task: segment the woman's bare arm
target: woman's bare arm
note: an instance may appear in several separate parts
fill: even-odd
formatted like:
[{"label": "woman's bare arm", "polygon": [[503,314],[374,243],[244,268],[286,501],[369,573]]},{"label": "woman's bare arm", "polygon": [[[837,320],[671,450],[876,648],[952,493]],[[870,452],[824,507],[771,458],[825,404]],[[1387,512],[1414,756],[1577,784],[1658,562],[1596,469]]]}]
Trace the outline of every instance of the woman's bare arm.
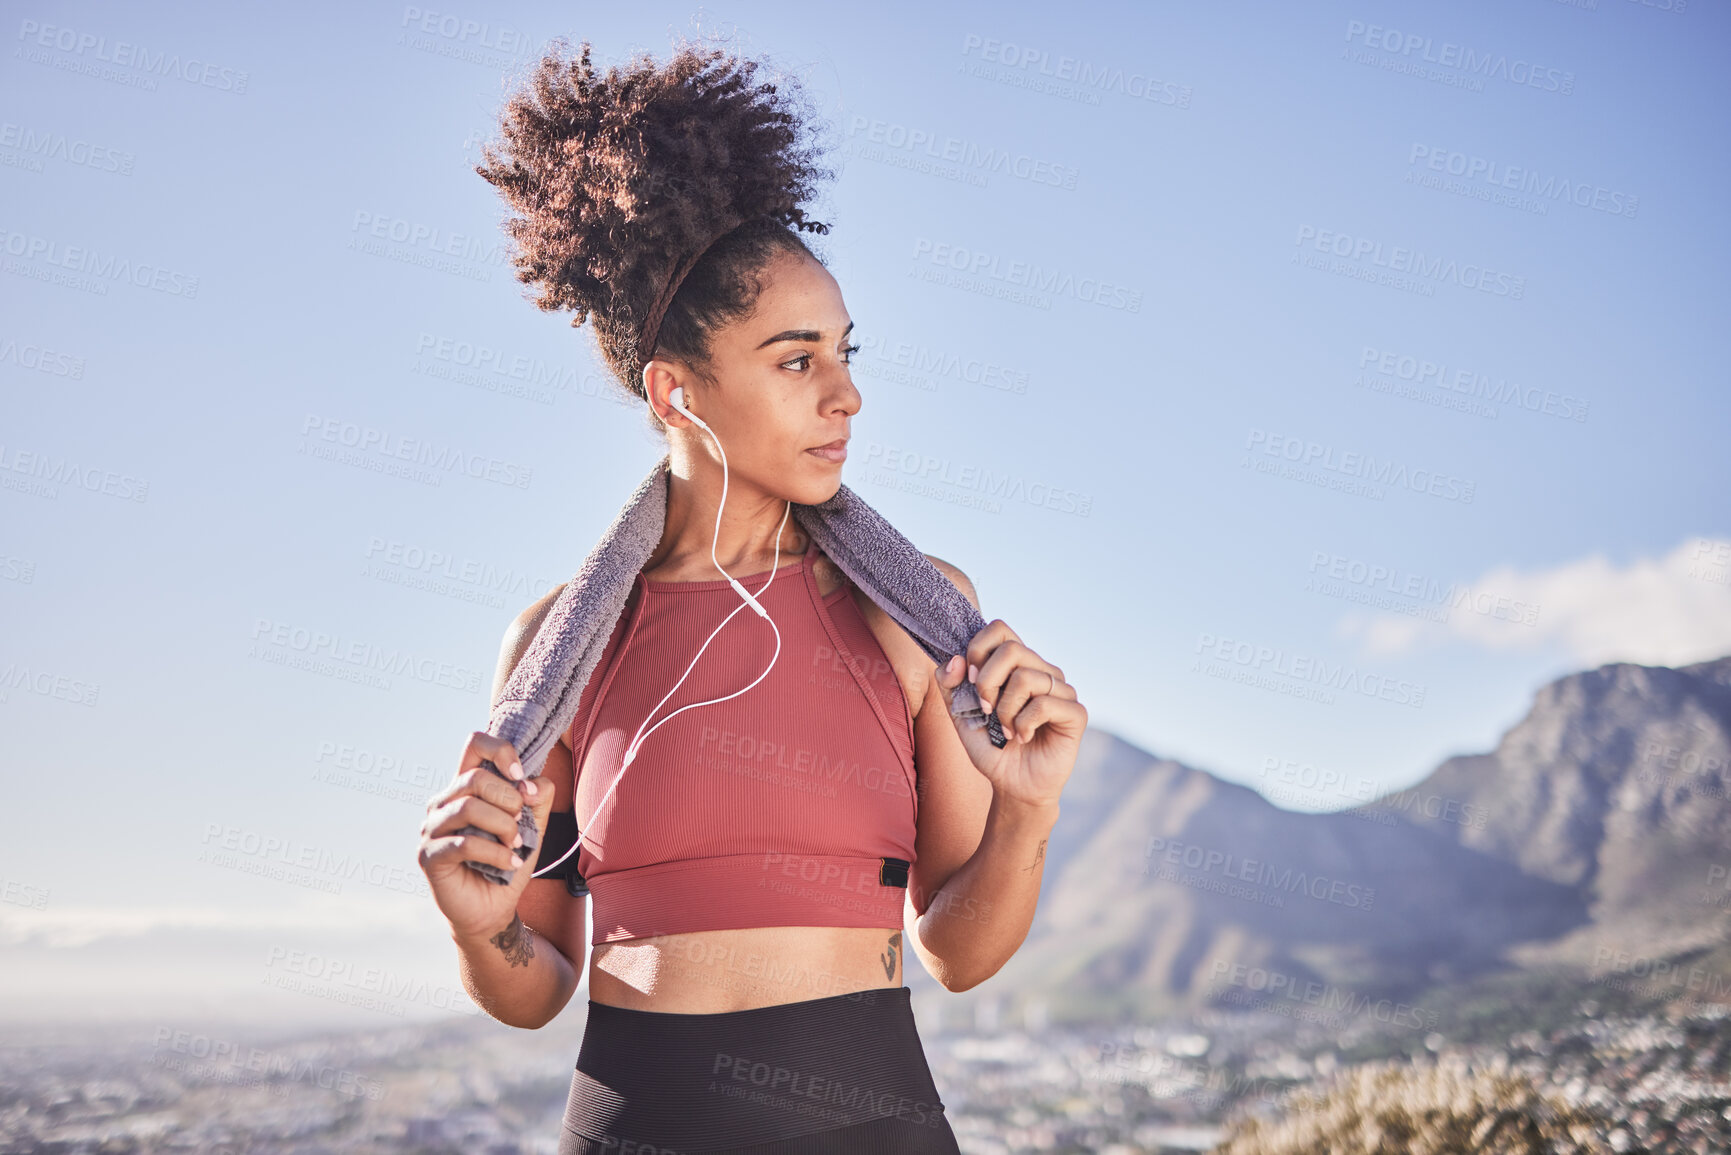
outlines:
[{"label": "woman's bare arm", "polygon": [[[510,922],[503,927],[453,933],[462,981],[473,1000],[499,1022],[535,1030],[559,1015],[575,993],[586,958],[587,898],[569,895],[561,878],[531,878],[523,888]],[[533,638],[562,587],[556,587],[513,621],[502,648],[493,691],[494,701]],[[554,790],[553,809],[571,810],[573,802],[573,775],[571,750],[562,736],[550,752],[537,784]],[[530,871],[536,868],[532,861],[519,869]]]}]

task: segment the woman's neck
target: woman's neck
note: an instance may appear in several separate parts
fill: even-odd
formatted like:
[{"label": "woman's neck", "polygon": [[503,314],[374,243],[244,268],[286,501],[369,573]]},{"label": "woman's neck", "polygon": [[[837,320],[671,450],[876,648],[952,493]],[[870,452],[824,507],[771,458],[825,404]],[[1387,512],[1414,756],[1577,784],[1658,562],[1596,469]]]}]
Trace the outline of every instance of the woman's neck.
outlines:
[{"label": "woman's neck", "polygon": [[712,486],[707,478],[698,482],[670,472],[666,520],[662,539],[644,566],[644,573],[660,580],[702,580],[718,576],[717,563],[730,575],[759,573],[800,559],[809,545],[809,537],[799,525],[785,499],[773,497],[730,476],[718,537],[716,511],[721,499],[720,469],[716,468]]}]

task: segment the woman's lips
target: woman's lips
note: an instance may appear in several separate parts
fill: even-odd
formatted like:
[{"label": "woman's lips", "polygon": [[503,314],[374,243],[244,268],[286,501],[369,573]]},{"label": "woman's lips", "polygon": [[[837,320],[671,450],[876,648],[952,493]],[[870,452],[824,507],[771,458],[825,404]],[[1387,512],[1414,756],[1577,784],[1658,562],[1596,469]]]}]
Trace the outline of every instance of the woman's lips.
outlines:
[{"label": "woman's lips", "polygon": [[805,452],[813,454],[835,463],[845,462],[847,452],[845,439],[828,445],[809,449]]}]

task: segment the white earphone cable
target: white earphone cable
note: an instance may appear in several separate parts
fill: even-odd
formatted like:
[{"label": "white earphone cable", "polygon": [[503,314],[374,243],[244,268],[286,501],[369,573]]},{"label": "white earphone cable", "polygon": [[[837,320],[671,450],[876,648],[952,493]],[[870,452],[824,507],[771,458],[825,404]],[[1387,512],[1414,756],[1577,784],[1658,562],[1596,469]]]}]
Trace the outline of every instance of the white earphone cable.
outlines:
[{"label": "white earphone cable", "polygon": [[[710,634],[686,670],[640,725],[627,747],[620,767],[587,825],[592,829],[595,818],[610,799],[643,742],[657,728],[683,711],[728,700],[746,692],[767,677],[779,656],[781,641],[778,627],[756,598],[720,566],[716,551],[716,543],[727,492],[728,470],[725,453],[718,438],[705,422],[684,408],[680,401],[672,399],[671,404],[708,432],[722,457],[724,479],[712,543],[712,561],[745,600],[735,607]],[[710,643],[732,618],[749,605],[769,623],[775,635],[775,648],[770,664],[753,682],[729,695],[708,701],[687,704],[669,714],[644,733],[643,727],[685,681]],[[781,536],[791,507],[790,501],[785,504],[775,543],[775,563],[768,579],[756,593],[762,594],[772,584],[779,568]],[[532,873],[531,877],[538,877],[555,868],[580,849],[585,836],[581,828],[578,837],[567,851],[551,864]]]}]

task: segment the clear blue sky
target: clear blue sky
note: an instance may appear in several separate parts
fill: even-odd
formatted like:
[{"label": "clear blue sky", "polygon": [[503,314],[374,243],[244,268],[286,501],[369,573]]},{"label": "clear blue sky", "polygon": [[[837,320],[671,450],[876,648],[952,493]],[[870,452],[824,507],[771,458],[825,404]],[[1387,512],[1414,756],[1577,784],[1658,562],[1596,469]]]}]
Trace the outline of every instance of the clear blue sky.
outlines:
[{"label": "clear blue sky", "polygon": [[[507,622],[550,584],[570,576],[659,451],[636,410],[610,400],[587,332],[532,307],[507,265],[496,192],[472,172],[507,85],[555,35],[591,40],[603,65],[707,29],[800,78],[825,118],[838,174],[817,208],[835,230],[822,242],[865,347],[854,374],[866,397],[844,478],[922,547],[969,572],[985,605],[1067,673],[1099,726],[1227,778],[1265,787],[1276,764],[1389,790],[1412,784],[1447,754],[1488,749],[1545,680],[1608,660],[1680,663],[1731,651],[1725,318],[1729,18],[1715,4],[1379,3],[1170,3],[1064,6],[560,5],[175,5],[168,16],[117,4],[11,6],[0,61],[0,660],[12,830],[0,857],[0,958],[58,992],[107,990],[111,1009],[158,983],[221,1007],[313,1014],[332,1002],[267,988],[299,950],[455,981],[431,901],[403,890],[426,793],[448,779],[467,732],[484,724],[492,668]],[[269,839],[316,864],[359,855],[362,874],[302,872],[309,886],[257,875]],[[331,652],[405,651],[415,670],[378,680],[342,658],[303,669],[313,635]],[[420,444],[475,471],[401,469]],[[1279,798],[1303,810],[1347,805],[1348,789]],[[377,439],[340,459],[349,430]],[[0,1014],[27,1012],[16,984]]]}]

